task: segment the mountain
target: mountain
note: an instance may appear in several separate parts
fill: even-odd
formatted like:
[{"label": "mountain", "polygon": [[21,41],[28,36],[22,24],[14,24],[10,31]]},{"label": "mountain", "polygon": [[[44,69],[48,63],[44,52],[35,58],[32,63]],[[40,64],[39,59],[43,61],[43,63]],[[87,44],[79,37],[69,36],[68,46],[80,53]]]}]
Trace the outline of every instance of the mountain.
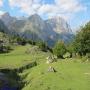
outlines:
[{"label": "mountain", "polygon": [[72,31],[68,23],[62,18],[58,16],[47,20],[46,21],[51,27],[53,30],[54,31],[59,34],[64,33],[72,33]]},{"label": "mountain", "polygon": [[64,42],[68,42],[73,38],[73,34],[71,29],[68,23],[62,18],[58,16],[56,17],[54,17],[50,19],[46,20],[46,23],[50,26],[53,31],[55,31],[55,32],[57,35],[57,40],[63,40]]},{"label": "mountain", "polygon": [[15,18],[10,16],[9,13],[6,13],[1,16],[0,17],[3,22],[4,22],[4,24],[9,26],[9,24],[10,24],[15,20],[17,20]]},{"label": "mountain", "polygon": [[1,19],[0,22],[0,32],[3,32],[8,33],[8,29],[5,25]]},{"label": "mountain", "polygon": [[[50,41],[54,41],[53,39],[55,39],[56,34],[51,28],[39,15],[36,14],[29,17],[26,22],[26,24],[25,24],[24,28],[21,30],[24,31],[24,34],[27,38],[30,38],[32,36],[32,37],[35,40],[35,39],[42,39],[44,41],[49,43]],[[26,32],[30,32],[30,34],[32,34],[32,35],[27,35],[27,34],[25,34]],[[29,33],[28,33],[29,34]],[[36,37],[37,36],[37,37]],[[52,38],[51,38],[52,37]]]},{"label": "mountain", "polygon": [[71,40],[73,35],[72,36],[72,31],[70,27],[67,22],[63,19],[59,17],[55,17],[51,19],[45,20],[42,19],[39,15],[35,14],[27,18],[22,19],[18,19],[14,17],[12,17],[8,14],[10,13],[5,13],[5,14],[0,17],[0,18],[4,23],[5,24],[9,31],[9,33],[16,35],[17,34],[27,39],[39,40],[43,40],[45,42],[50,46],[52,46],[56,41],[60,40],[64,40],[66,42],[67,40],[67,42]]},{"label": "mountain", "polygon": [[11,34],[17,34],[21,31],[20,30],[23,26],[25,21],[21,20],[19,20],[16,18],[9,15],[11,14],[8,13],[6,13],[1,16],[0,17],[0,18],[4,23],[6,27],[7,27],[9,31],[7,31]]}]

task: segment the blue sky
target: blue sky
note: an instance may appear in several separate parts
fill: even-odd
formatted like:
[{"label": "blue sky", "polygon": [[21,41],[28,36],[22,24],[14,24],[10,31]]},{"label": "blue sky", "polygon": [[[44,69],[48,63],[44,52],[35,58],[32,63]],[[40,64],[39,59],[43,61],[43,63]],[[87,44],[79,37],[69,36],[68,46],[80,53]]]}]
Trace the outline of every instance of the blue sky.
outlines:
[{"label": "blue sky", "polygon": [[68,22],[72,28],[74,30],[83,24],[84,24],[89,21],[90,21],[90,0],[0,0],[0,15],[1,15],[6,12],[9,12],[11,16],[21,17],[22,16],[29,16],[36,13],[40,15],[43,19],[51,18],[54,17],[59,16],[63,18],[68,21]]}]

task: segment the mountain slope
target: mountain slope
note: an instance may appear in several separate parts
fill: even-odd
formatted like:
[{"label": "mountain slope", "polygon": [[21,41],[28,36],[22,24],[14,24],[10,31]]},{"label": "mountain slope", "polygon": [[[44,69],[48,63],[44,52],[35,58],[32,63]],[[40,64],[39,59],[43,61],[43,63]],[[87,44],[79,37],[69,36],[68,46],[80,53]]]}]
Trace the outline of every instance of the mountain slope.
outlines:
[{"label": "mountain slope", "polygon": [[4,21],[0,20],[0,32],[3,32],[8,33],[8,29],[7,28],[3,22]]},{"label": "mountain slope", "polygon": [[[35,39],[40,39],[44,41],[49,43],[51,39],[52,41],[54,41],[56,33],[53,31],[52,30],[50,26],[43,20],[42,19],[41,17],[36,14],[34,15],[33,15],[27,19],[29,20],[26,21],[26,23],[23,29],[22,30],[23,32],[24,30],[24,35],[28,38],[30,38],[32,36],[32,39],[37,40]],[[26,34],[25,33],[28,32],[29,32],[28,35]],[[29,35],[30,33],[31,35]],[[52,37],[53,38],[51,38],[51,37]]]},{"label": "mountain slope", "polygon": [[69,42],[71,39],[72,41],[73,35],[72,31],[68,23],[62,18],[58,16],[56,17],[54,17],[50,19],[46,20],[46,23],[50,26],[53,31],[55,31],[55,32],[57,35],[57,40],[63,40],[65,42]]},{"label": "mountain slope", "polygon": [[21,19],[19,19],[12,17],[7,13],[5,14],[0,17],[1,19],[5,24],[8,28],[10,33],[15,35],[16,34],[21,35],[19,36],[23,37],[27,39],[40,40],[41,40],[45,42],[50,46],[54,45],[56,41],[60,40],[69,41],[73,38],[72,31],[70,27],[65,20],[59,17],[57,17],[47,20],[46,21],[42,19],[39,15],[35,14],[27,18]]}]

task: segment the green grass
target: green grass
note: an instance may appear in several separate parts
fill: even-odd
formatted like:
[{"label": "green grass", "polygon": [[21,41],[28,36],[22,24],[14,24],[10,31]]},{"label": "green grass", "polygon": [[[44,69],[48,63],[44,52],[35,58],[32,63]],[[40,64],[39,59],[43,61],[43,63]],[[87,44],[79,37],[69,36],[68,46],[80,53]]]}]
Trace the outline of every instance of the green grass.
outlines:
[{"label": "green grass", "polygon": [[37,53],[31,54],[27,54],[25,53],[28,49],[32,47],[33,46],[27,45],[25,46],[19,46],[15,47],[15,51],[14,49],[11,53],[5,54],[0,54],[0,68],[15,68],[20,67],[31,62],[32,61],[37,61],[37,59],[39,63],[39,60],[42,61],[42,59],[46,57],[48,54],[43,52],[39,52],[37,55]]},{"label": "green grass", "polygon": [[[38,65],[38,66],[33,68],[29,70],[24,71],[21,75],[23,77],[26,73],[27,75],[28,76],[24,79],[27,83],[27,85],[22,89],[25,90],[90,90],[90,86],[89,88],[90,84],[90,64],[86,63],[76,63],[72,61],[59,61],[56,63],[54,63],[50,65],[44,64],[46,63],[42,64]],[[49,66],[50,66],[54,67],[57,72],[56,73],[52,72],[49,72],[47,71]],[[89,73],[89,74],[85,74],[88,73]]]},{"label": "green grass", "polygon": [[[20,77],[23,78],[23,82],[25,81],[26,83],[22,90],[90,90],[90,63],[88,62],[84,62],[84,63],[79,60],[81,59],[72,59],[58,60],[57,62],[50,64],[46,64],[46,58],[50,53],[47,52],[47,53],[39,51],[39,53],[30,54],[26,54],[25,52],[27,49],[33,47],[28,45],[26,46],[17,46],[14,51],[10,52],[12,53],[5,54],[1,54],[0,57],[0,68],[16,68],[24,65],[29,63],[30,62],[34,60],[38,63],[38,65],[32,68],[24,70],[22,73],[19,73]],[[49,72],[47,71],[49,67],[50,66],[54,67],[57,72]]]}]

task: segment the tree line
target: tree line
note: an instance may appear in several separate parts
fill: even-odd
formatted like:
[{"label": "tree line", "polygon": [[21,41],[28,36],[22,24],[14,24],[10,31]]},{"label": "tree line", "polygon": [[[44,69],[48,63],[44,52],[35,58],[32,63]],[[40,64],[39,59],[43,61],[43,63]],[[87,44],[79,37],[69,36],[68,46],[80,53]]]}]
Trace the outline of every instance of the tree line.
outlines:
[{"label": "tree line", "polygon": [[77,54],[81,56],[86,56],[87,54],[89,58],[90,56],[90,22],[88,22],[88,23],[81,27],[79,31],[76,33],[75,37],[72,42],[69,42],[71,43],[64,45],[66,44],[62,41],[58,41],[54,47],[53,49],[53,53],[56,55],[58,56],[56,57],[60,57],[63,58],[63,55],[67,52],[71,53],[70,54],[70,57],[72,57],[74,53],[75,56]]}]

